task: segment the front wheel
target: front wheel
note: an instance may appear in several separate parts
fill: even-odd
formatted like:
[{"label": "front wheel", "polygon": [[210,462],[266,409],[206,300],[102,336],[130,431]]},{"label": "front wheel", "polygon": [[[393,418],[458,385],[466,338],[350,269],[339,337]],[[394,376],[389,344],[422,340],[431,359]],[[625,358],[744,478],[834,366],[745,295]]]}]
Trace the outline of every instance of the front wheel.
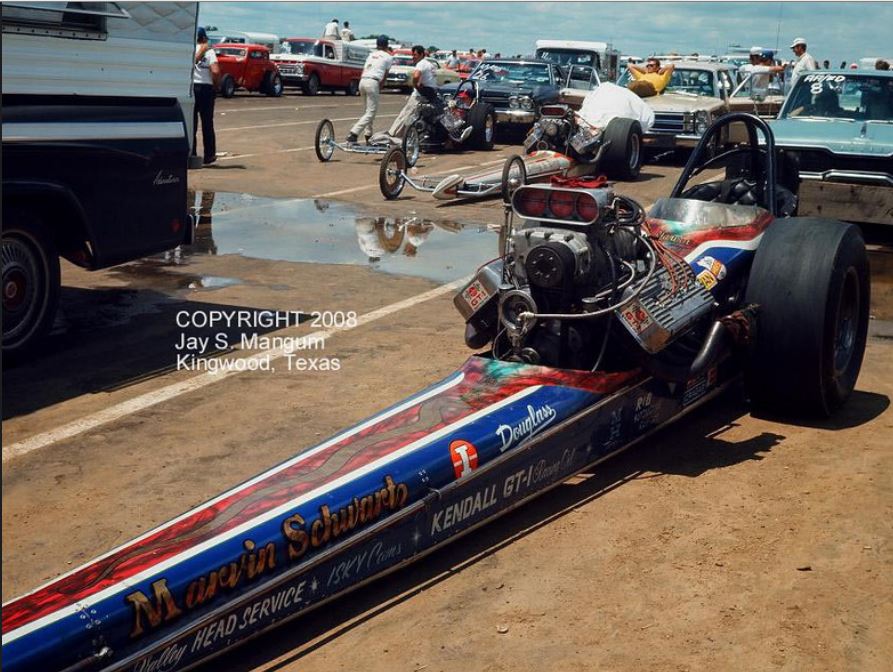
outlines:
[{"label": "front wheel", "polygon": [[379,175],[379,184],[381,193],[386,199],[391,200],[396,199],[402,191],[405,185],[405,179],[403,174],[407,166],[407,159],[402,149],[394,147],[389,150],[381,161]]},{"label": "front wheel", "polygon": [[418,131],[413,123],[407,127],[402,143],[402,147],[407,164],[410,168],[415,166],[420,154],[420,139]]},{"label": "front wheel", "polygon": [[2,286],[3,292],[2,349],[4,354],[13,356],[23,353],[50,330],[55,316],[60,290],[60,273],[59,258],[54,241],[37,218],[24,211],[12,211],[4,214],[4,229],[2,233]]},{"label": "front wheel", "polygon": [[863,238],[857,226],[836,221],[805,217],[776,220],[764,234],[754,259],[746,294],[746,303],[758,305],[756,336],[748,357],[745,373],[748,389],[754,407],[762,412],[828,417],[844,403],[853,390],[860,370],[867,338],[870,293],[869,266]]},{"label": "front wheel", "polygon": [[320,89],[320,82],[319,78],[317,74],[313,73],[303,88],[304,94],[310,96],[314,96],[318,94]]},{"label": "front wheel", "polygon": [[514,193],[517,188],[526,184],[527,180],[527,175],[526,166],[522,157],[518,155],[512,155],[506,161],[503,166],[501,185],[501,192],[504,203],[510,204]]},{"label": "front wheel", "polygon": [[638,121],[626,118],[616,118],[611,120],[605,130],[603,142],[610,142],[603,156],[602,162],[608,175],[616,179],[627,180],[635,180],[640,173],[642,162],[642,133],[641,126]]},{"label": "front wheel", "polygon": [[324,162],[330,161],[334,153],[335,149],[334,130],[333,123],[328,119],[324,119],[318,124],[315,135],[315,144],[314,148],[319,161]]},{"label": "front wheel", "polygon": [[280,97],[282,94],[284,89],[282,80],[280,74],[278,73],[273,73],[269,76],[265,92],[267,96],[274,97]]},{"label": "front wheel", "polygon": [[488,151],[493,149],[495,141],[496,118],[494,109],[491,104],[478,102],[468,112],[467,122],[474,130],[472,136],[471,143],[474,148]]}]

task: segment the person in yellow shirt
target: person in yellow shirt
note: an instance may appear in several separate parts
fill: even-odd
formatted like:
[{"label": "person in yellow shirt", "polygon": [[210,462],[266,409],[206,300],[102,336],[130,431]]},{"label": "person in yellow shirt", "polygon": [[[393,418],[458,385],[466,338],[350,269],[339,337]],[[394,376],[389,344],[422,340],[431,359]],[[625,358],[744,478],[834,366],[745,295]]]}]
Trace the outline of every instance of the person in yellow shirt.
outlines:
[{"label": "person in yellow shirt", "polygon": [[[629,88],[633,89],[633,83],[641,81],[649,84],[654,88],[654,93],[649,95],[656,95],[662,93],[669,83],[675,67],[672,63],[662,67],[659,60],[652,57],[647,60],[644,68],[631,64],[627,66],[633,80]],[[640,96],[645,97],[639,90],[635,90]],[[635,89],[639,89],[642,85],[638,85]]]}]

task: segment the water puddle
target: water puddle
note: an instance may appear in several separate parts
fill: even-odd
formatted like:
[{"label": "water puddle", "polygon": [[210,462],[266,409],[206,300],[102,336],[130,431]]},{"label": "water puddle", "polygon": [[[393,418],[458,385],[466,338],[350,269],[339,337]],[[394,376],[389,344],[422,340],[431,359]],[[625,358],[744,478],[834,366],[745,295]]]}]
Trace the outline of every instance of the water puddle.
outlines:
[{"label": "water puddle", "polygon": [[[445,282],[467,275],[497,254],[498,234],[486,226],[452,221],[435,221],[421,218],[409,213],[404,217],[366,217],[348,204],[317,199],[268,199],[240,193],[190,192],[190,205],[199,217],[195,243],[191,246],[183,246],[174,252],[151,258],[155,263],[180,264],[195,256],[236,254],[259,259],[308,263],[363,265],[385,273],[410,275]],[[203,279],[202,287],[214,287],[214,279]]]}]

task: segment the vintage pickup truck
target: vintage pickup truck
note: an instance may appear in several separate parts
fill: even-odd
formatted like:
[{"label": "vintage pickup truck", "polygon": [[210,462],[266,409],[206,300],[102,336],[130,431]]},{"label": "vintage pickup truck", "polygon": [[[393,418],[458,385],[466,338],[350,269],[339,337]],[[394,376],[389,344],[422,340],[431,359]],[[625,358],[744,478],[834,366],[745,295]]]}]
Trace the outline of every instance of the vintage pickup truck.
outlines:
[{"label": "vintage pickup truck", "polygon": [[311,38],[288,38],[282,41],[282,52],[270,57],[278,66],[284,85],[300,87],[305,95],[316,95],[320,90],[343,91],[349,95],[357,94],[364,63],[370,48],[341,41]]}]

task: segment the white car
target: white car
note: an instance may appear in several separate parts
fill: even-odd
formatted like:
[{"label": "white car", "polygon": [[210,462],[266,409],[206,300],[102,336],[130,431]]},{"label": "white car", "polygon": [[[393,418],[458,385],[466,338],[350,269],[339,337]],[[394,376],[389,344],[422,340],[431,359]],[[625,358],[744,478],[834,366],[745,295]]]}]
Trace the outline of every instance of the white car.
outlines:
[{"label": "white car", "polygon": [[[412,88],[412,73],[415,67],[413,63],[411,51],[407,50],[403,52],[394,53],[394,62],[383,85],[384,89],[398,89],[408,93]],[[458,71],[447,69],[439,62],[433,58],[429,57],[427,59],[436,65],[435,78],[439,87],[447,84],[457,83],[461,80]]]}]

